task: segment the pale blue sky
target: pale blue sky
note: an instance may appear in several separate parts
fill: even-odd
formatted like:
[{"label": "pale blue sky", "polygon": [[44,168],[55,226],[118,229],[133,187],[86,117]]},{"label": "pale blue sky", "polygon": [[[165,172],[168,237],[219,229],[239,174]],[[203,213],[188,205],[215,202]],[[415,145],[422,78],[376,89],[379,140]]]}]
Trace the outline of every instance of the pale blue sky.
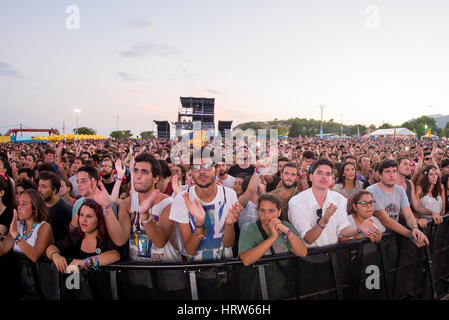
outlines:
[{"label": "pale blue sky", "polygon": [[[120,129],[131,129],[134,134],[153,128],[153,120],[176,120],[180,96],[203,96],[216,98],[217,120],[234,120],[235,124],[253,120],[287,119],[293,117],[320,118],[319,104],[325,105],[324,119],[351,124],[380,125],[383,121],[398,124],[424,114],[449,114],[447,79],[449,72],[449,1],[364,0],[272,1],[255,0],[187,1],[102,1],[0,0],[0,132],[6,131],[6,127],[22,123],[29,127],[55,127],[61,130],[64,120],[67,132],[77,125],[73,108],[81,109],[79,124],[97,129],[98,133],[108,135],[115,127],[118,114]],[[66,8],[74,4],[80,9],[80,30],[66,29]]]}]

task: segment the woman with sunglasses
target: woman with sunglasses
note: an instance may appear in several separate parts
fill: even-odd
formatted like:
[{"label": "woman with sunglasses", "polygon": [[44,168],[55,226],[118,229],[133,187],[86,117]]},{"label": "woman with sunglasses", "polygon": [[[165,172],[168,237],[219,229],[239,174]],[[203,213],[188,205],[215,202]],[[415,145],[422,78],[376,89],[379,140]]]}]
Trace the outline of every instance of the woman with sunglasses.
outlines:
[{"label": "woman with sunglasses", "polygon": [[12,249],[16,252],[23,253],[26,257],[35,262],[45,253],[45,250],[52,241],[52,233],[50,225],[47,222],[47,212],[43,201],[38,192],[32,189],[28,189],[20,196],[17,211],[14,209],[13,218],[10,226],[9,233],[4,241],[0,242],[0,256],[5,254]]},{"label": "woman with sunglasses", "polygon": [[366,219],[371,219],[378,230],[371,235],[368,236],[361,233],[352,238],[344,237],[339,237],[339,242],[342,242],[355,239],[369,238],[371,242],[378,242],[382,239],[382,234],[386,229],[382,224],[377,218],[373,216],[375,206],[375,202],[370,192],[364,190],[360,190],[353,195],[348,199],[348,219],[351,224],[357,227],[361,225]]},{"label": "woman with sunglasses", "polygon": [[[82,269],[96,269],[101,266],[112,264],[120,260],[119,248],[113,244],[107,233],[102,207],[94,201],[90,199],[85,199],[78,211],[78,220],[79,228],[69,233],[66,237],[55,244],[48,247],[46,251],[46,256],[53,262],[60,273],[76,271],[77,268]],[[73,259],[69,265],[67,262],[67,258]]]},{"label": "woman with sunglasses", "polygon": [[13,218],[13,210],[16,206],[16,202],[14,190],[12,183],[5,173],[0,173],[0,236],[4,236],[8,233],[9,227]]}]

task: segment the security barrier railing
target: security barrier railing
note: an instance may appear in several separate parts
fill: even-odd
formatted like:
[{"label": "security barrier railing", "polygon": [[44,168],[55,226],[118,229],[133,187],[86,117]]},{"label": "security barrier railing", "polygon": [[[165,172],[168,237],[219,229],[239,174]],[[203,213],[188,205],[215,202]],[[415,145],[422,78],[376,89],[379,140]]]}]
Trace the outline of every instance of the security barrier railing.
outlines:
[{"label": "security barrier railing", "polygon": [[418,248],[407,238],[393,234],[385,233],[380,243],[371,243],[367,240],[356,240],[325,247],[310,249],[307,257],[299,258],[289,253],[263,257],[254,265],[247,267],[238,259],[196,263],[170,263],[148,264],[123,262],[104,267],[97,271],[80,270],[79,275],[61,274],[45,256],[35,264],[25,257],[12,253],[0,258],[0,284],[3,289],[0,297],[8,299],[43,299],[54,300],[83,299],[120,300],[133,299],[178,300],[207,300],[211,299],[226,300],[323,299],[379,299],[383,300],[416,298],[423,299],[439,299],[449,292],[449,215],[445,215],[443,224],[435,225],[430,221],[425,231],[430,241],[430,247]]}]

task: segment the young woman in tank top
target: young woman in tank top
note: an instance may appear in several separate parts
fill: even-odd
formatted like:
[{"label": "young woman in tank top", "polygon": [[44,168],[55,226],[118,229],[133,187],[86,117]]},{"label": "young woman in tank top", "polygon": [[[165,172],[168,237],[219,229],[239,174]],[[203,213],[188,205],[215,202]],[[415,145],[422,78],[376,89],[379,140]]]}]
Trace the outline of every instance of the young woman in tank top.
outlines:
[{"label": "young woman in tank top", "polygon": [[445,214],[445,203],[444,199],[446,199],[445,190],[441,182],[441,179],[437,171],[436,167],[432,165],[429,165],[424,168],[416,186],[416,195],[419,200],[423,206],[432,211],[441,215]]},{"label": "young woman in tank top", "polygon": [[0,242],[0,256],[5,254],[12,249],[16,252],[23,253],[26,257],[35,262],[44,254],[46,249],[52,241],[52,233],[50,225],[47,222],[47,212],[43,201],[37,191],[31,189],[27,189],[20,196],[18,204],[18,209],[14,211],[13,219],[10,226],[9,233],[4,241]]}]

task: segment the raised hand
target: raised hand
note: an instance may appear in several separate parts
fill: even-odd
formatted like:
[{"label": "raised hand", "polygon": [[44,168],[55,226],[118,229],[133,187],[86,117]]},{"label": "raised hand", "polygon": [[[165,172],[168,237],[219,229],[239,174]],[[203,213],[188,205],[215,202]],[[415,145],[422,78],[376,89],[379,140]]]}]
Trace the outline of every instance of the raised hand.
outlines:
[{"label": "raised hand", "polygon": [[115,166],[117,173],[117,177],[121,179],[125,174],[125,169],[123,165],[122,167],[122,163],[120,159],[117,159],[115,162]]},{"label": "raised hand", "polygon": [[336,211],[339,208],[332,203],[331,203],[327,209],[326,210],[324,215],[321,220],[326,224],[328,223],[330,219]]},{"label": "raised hand", "polygon": [[110,202],[109,195],[103,183],[101,181],[98,183],[98,187],[94,185],[93,185],[91,190],[92,198],[95,202],[96,202],[103,208],[108,206]]},{"label": "raised hand", "polygon": [[17,235],[18,234],[17,227],[18,216],[17,211],[15,208],[13,211],[13,218],[11,223],[10,226],[9,232],[14,239]]},{"label": "raised hand", "polygon": [[182,190],[182,188],[181,181],[177,175],[174,175],[172,179],[172,187],[175,194],[175,195],[179,194]]},{"label": "raised hand", "polygon": [[204,223],[206,216],[206,214],[203,208],[197,199],[194,199],[194,202],[190,201],[189,195],[186,191],[182,196],[189,212],[193,217],[197,226],[202,226]]},{"label": "raised hand", "polygon": [[225,222],[227,224],[233,224],[237,222],[241,211],[244,209],[242,205],[238,202],[235,202],[231,207],[228,212]]}]

